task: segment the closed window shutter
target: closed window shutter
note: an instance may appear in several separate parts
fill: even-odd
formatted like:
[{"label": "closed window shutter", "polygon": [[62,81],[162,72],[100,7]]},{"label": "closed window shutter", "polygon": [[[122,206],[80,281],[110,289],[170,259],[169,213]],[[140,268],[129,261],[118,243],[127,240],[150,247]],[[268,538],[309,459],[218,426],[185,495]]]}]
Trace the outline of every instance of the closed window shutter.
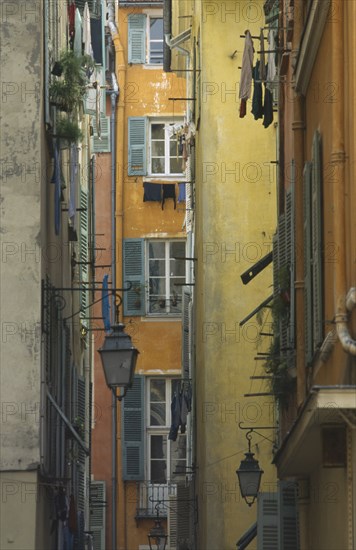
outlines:
[{"label": "closed window shutter", "polygon": [[145,63],[146,59],[146,15],[142,14],[131,14],[128,18],[128,62],[135,64],[141,64]]},{"label": "closed window shutter", "polygon": [[146,167],[146,145],[147,125],[147,121],[145,117],[130,117],[128,120],[128,175],[146,175],[147,170]]},{"label": "closed window shutter", "polygon": [[139,481],[144,479],[144,377],[136,375],[133,384],[129,390],[123,401],[122,414],[122,470],[123,480],[134,480]]},{"label": "closed window shutter", "polygon": [[313,336],[312,332],[313,328],[312,317],[312,288],[311,243],[311,163],[307,162],[304,167],[303,182],[303,207],[304,229],[304,330],[305,328],[304,335],[305,359],[307,366],[311,362],[313,354]]},{"label": "closed window shutter", "polygon": [[93,534],[93,544],[94,550],[105,550],[105,525],[106,519],[105,515],[106,505],[106,487],[104,481],[92,481],[90,484],[90,530]]},{"label": "closed window shutter", "polygon": [[279,526],[278,509],[278,493],[261,493],[258,495],[257,532],[257,550],[279,550],[280,547],[278,546],[279,538],[278,530]]},{"label": "closed window shutter", "polygon": [[100,113],[100,118],[101,134],[99,139],[97,133],[96,120],[95,115],[92,120],[93,126],[93,153],[106,152],[111,152],[110,133],[110,118]]},{"label": "closed window shutter", "polygon": [[295,272],[295,227],[294,192],[294,163],[292,163],[291,172],[291,184],[289,189],[286,194],[286,215],[285,219],[286,225],[285,231],[286,237],[286,246],[287,266],[289,273],[289,297],[290,301],[289,320],[287,330],[287,346],[288,366],[292,367],[294,363],[295,331],[295,292],[294,288]]},{"label": "closed window shutter", "polygon": [[[80,262],[80,286],[84,287],[86,282],[88,282],[88,271],[89,251],[88,228],[88,192],[81,187],[80,192],[80,248],[79,260]],[[81,316],[82,318],[87,317],[88,309],[87,311],[88,303],[88,291],[80,291],[80,300]],[[82,319],[82,324],[87,325],[86,319]]]},{"label": "closed window shutter", "polygon": [[183,303],[182,304],[182,375],[184,379],[190,379],[190,352],[191,330],[191,299],[190,290],[183,287],[182,298]]},{"label": "closed window shutter", "polygon": [[[286,272],[289,268],[288,263],[288,247],[286,227],[287,225],[287,213],[279,215],[278,226],[278,295],[277,300],[282,300],[283,299],[281,291],[286,291],[282,287],[286,277]],[[288,347],[288,324],[285,317],[282,316],[279,322],[279,326],[280,348],[282,353],[285,353]]]},{"label": "closed window shutter", "polygon": [[125,239],[123,242],[123,279],[126,288],[131,281],[132,285],[131,290],[123,293],[124,297],[123,303],[124,305],[124,315],[131,316],[139,316],[145,314],[145,279],[144,250],[144,239]]},{"label": "closed window shutter", "polygon": [[312,215],[312,292],[313,314],[313,352],[315,352],[323,339],[323,304],[322,281],[322,245],[323,241],[322,237],[321,186],[321,141],[319,132],[315,132],[313,143],[312,166],[312,203],[311,207]]},{"label": "closed window shutter", "polygon": [[288,481],[279,481],[279,492],[278,496],[279,500],[279,535],[280,539],[278,549],[299,550],[299,534],[297,512],[297,490],[296,483]]}]

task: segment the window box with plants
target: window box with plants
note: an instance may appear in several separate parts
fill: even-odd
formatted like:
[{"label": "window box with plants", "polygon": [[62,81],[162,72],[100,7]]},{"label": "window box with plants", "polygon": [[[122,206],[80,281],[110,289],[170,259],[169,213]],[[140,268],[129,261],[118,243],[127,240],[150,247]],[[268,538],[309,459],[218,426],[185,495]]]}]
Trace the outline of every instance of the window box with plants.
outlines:
[{"label": "window box with plants", "polygon": [[60,110],[66,112],[71,112],[75,109],[80,107],[87,92],[87,88],[90,74],[92,73],[95,67],[95,63],[91,57],[86,55],[81,56],[77,56],[71,51],[66,51],[61,54],[60,58],[55,64],[52,71],[54,78],[49,88],[50,103]]}]

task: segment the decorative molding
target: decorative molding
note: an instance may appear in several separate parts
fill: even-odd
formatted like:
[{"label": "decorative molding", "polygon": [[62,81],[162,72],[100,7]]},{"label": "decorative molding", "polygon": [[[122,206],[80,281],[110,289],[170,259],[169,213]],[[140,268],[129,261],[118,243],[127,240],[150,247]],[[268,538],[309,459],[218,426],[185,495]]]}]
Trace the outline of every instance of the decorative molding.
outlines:
[{"label": "decorative molding", "polygon": [[301,41],[295,72],[296,82],[296,91],[306,95],[312,71],[326,21],[330,6],[331,0],[315,0],[310,7]]}]

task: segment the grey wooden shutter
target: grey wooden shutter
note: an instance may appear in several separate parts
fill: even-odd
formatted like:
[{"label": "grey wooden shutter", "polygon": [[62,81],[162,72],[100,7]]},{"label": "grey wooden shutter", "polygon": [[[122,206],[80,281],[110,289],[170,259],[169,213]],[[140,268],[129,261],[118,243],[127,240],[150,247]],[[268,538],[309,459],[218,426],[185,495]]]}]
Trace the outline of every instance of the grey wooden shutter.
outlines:
[{"label": "grey wooden shutter", "polygon": [[[79,270],[80,276],[80,286],[84,287],[86,282],[88,282],[88,272],[89,272],[87,263],[89,260],[89,249],[88,226],[88,193],[82,186],[80,189],[80,232],[79,255],[80,266]],[[80,300],[81,316],[82,318],[87,317],[88,295],[88,291],[80,291]],[[87,326],[87,321],[83,318],[82,323]]]},{"label": "grey wooden shutter", "polygon": [[111,152],[110,133],[110,118],[100,113],[100,118],[101,132],[100,139],[97,134],[96,121],[95,115],[92,119],[93,127],[93,153],[106,152]]},{"label": "grey wooden shutter", "polygon": [[279,541],[278,529],[279,527],[278,508],[278,493],[259,493],[258,497],[257,528],[257,550],[280,550],[278,545]]},{"label": "grey wooden shutter", "polygon": [[[77,382],[76,403],[77,415],[75,421],[75,425],[80,437],[84,442],[85,438],[85,433],[87,428],[86,419],[86,400],[85,381],[83,377],[77,376]],[[77,448],[78,457],[76,463],[78,479],[78,488],[77,501],[78,509],[84,512],[87,492],[86,484],[89,482],[86,476],[86,456],[84,450],[76,442],[75,444]]]},{"label": "grey wooden shutter", "polygon": [[307,162],[304,167],[303,182],[303,200],[304,236],[304,336],[305,360],[307,365],[311,362],[313,354],[312,344],[313,342],[313,336],[312,332],[313,328],[312,315],[312,287],[311,254],[311,163]]},{"label": "grey wooden shutter", "polygon": [[188,287],[183,287],[182,294],[182,376],[185,380],[190,378],[190,349],[191,333],[191,321],[190,308],[191,296],[190,291]]},{"label": "grey wooden shutter", "polygon": [[290,239],[290,315],[289,324],[288,345],[293,350],[295,349],[296,337],[295,305],[295,263],[296,259],[295,242],[295,165],[294,160],[292,160],[291,169],[290,201],[290,219],[289,223]]},{"label": "grey wooden shutter", "polygon": [[[288,264],[288,246],[286,230],[286,214],[280,214],[278,222],[278,293],[277,300],[282,300],[283,299],[281,291],[282,287],[281,281],[286,280],[286,271],[289,269]],[[285,315],[280,317],[279,326],[280,348],[282,353],[285,353],[288,347],[288,323]]]},{"label": "grey wooden shutter", "polygon": [[123,293],[124,298],[123,302],[124,306],[124,315],[131,316],[139,316],[145,314],[145,273],[144,250],[144,239],[125,239],[123,242],[123,277],[125,288],[130,281],[133,284],[131,290]]},{"label": "grey wooden shutter", "polygon": [[299,550],[299,533],[297,513],[297,490],[296,483],[288,481],[279,481],[279,490],[278,494],[279,502],[279,548],[285,550]]},{"label": "grey wooden shutter", "polygon": [[130,117],[128,120],[128,175],[146,175],[147,170],[146,151],[147,121],[146,117]]},{"label": "grey wooden shutter", "polygon": [[105,550],[105,536],[106,514],[105,515],[106,507],[106,487],[104,481],[92,481],[90,484],[90,521],[89,519],[90,530],[93,534],[93,550]]},{"label": "grey wooden shutter", "polygon": [[191,542],[192,534],[191,529],[192,509],[193,499],[191,495],[190,485],[186,486],[177,484],[177,548],[191,548]]},{"label": "grey wooden shutter", "polygon": [[128,62],[135,64],[141,64],[145,63],[146,59],[146,14],[132,14],[128,16]]},{"label": "grey wooden shutter", "polygon": [[312,214],[312,292],[313,314],[313,352],[315,352],[323,339],[323,303],[322,280],[322,223],[321,178],[321,141],[319,132],[315,132],[313,140],[312,169],[312,198],[311,212]]},{"label": "grey wooden shutter", "polygon": [[132,387],[128,391],[123,401],[122,412],[122,474],[123,480],[135,480],[139,481],[144,479],[144,376],[135,375]]}]

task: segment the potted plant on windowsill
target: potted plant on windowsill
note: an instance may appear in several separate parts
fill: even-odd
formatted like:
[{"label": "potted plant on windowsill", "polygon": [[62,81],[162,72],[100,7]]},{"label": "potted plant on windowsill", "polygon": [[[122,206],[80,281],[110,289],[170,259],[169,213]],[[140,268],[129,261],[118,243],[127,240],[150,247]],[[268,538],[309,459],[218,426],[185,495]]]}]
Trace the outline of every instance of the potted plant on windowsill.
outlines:
[{"label": "potted plant on windowsill", "polygon": [[71,112],[76,108],[80,106],[87,92],[88,78],[95,67],[95,63],[91,57],[86,55],[82,56],[77,56],[71,51],[62,52],[60,59],[54,64],[62,70],[55,70],[56,77],[50,85],[49,90],[50,101],[52,105],[56,106],[60,111]]}]

